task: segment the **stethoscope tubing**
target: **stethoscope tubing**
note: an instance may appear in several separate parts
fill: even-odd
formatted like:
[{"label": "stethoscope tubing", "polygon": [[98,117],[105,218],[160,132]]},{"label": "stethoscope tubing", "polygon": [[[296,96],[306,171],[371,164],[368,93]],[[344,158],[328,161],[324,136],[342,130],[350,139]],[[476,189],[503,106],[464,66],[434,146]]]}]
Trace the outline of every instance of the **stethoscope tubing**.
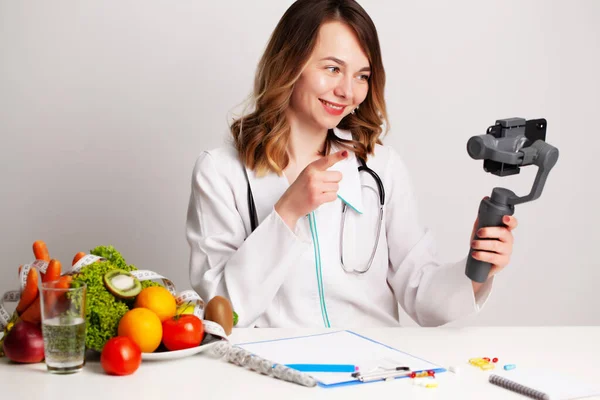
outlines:
[{"label": "stethoscope tubing", "polygon": [[[343,258],[343,235],[345,222],[345,218],[348,207],[344,201],[343,203],[340,232],[340,260],[342,268],[345,272],[359,274],[364,274],[370,269],[374,259],[378,247],[383,219],[383,213],[385,202],[385,192],[383,184],[377,173],[367,166],[365,161],[361,158],[358,158],[360,165],[358,168],[359,172],[363,171],[367,173],[373,178],[377,185],[379,196],[379,213],[375,244],[371,253],[367,267],[365,270],[350,269],[345,266]],[[244,171],[247,182],[248,192],[248,204],[251,226],[251,232],[254,232],[258,225],[258,218],[255,204],[249,180],[246,169],[244,167]]]}]

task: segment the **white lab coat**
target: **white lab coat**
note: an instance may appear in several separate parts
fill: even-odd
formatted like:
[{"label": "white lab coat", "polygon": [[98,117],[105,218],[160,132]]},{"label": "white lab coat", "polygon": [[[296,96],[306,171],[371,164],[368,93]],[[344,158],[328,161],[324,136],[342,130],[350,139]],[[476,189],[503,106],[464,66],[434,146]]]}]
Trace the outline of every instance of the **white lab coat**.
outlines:
[{"label": "white lab coat", "polygon": [[[373,247],[378,213],[378,201],[376,183],[366,172],[358,172],[358,162],[353,153],[330,169],[343,173],[336,201],[322,205],[312,213],[300,219],[294,231],[290,230],[274,209],[274,205],[289,186],[287,178],[274,173],[258,178],[252,171],[247,169],[260,225],[251,233],[246,181],[242,165],[232,145],[201,153],[194,167],[186,230],[191,251],[190,262],[190,278],[192,287],[205,301],[219,295],[229,298],[239,317],[238,326],[277,327],[308,327],[399,326],[398,303],[420,326],[437,326],[479,311],[489,296],[493,278],[487,281],[475,297],[471,282],[464,274],[466,257],[458,262],[443,264],[437,259],[431,233],[420,225],[407,169],[396,152],[391,147],[378,145],[366,164],[382,178],[386,200],[379,244],[371,269],[363,275],[345,272],[340,265],[340,236],[342,200],[349,205],[344,232],[344,262],[347,267],[365,269]],[[350,139],[350,132],[334,129],[337,136]]]}]

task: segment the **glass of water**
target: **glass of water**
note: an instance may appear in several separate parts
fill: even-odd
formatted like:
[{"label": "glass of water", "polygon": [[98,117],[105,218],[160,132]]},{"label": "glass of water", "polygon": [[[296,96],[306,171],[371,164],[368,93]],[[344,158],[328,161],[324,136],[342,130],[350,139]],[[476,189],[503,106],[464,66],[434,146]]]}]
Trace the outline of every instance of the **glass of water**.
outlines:
[{"label": "glass of water", "polygon": [[83,367],[85,362],[85,340],[86,330],[85,317],[86,295],[86,284],[80,284],[66,283],[62,280],[42,283],[40,292],[41,299],[42,332],[44,341],[45,361],[48,371],[53,373],[66,374],[80,371]]}]

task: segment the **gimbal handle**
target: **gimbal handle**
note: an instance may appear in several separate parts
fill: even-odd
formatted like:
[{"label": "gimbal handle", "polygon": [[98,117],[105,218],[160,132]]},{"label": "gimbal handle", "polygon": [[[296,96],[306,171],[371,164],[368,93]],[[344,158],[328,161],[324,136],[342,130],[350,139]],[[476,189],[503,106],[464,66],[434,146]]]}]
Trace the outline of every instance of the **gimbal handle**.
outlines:
[{"label": "gimbal handle", "polygon": [[[502,219],[504,215],[514,215],[514,205],[535,200],[540,197],[548,175],[550,171],[557,162],[559,153],[558,149],[542,140],[536,140],[530,147],[522,148],[516,152],[511,152],[494,148],[497,139],[490,135],[480,135],[470,139],[467,146],[469,154],[475,159],[488,159],[509,164],[523,166],[534,164],[539,167],[530,194],[520,197],[510,190],[499,187],[493,189],[490,198],[483,199],[480,203],[478,214],[478,224],[476,231],[482,227],[497,226],[504,226]],[[467,260],[465,273],[471,280],[482,283],[487,280],[491,267],[490,263],[474,259],[472,255],[473,248],[470,248]],[[479,238],[476,234],[474,240],[490,240]]]}]

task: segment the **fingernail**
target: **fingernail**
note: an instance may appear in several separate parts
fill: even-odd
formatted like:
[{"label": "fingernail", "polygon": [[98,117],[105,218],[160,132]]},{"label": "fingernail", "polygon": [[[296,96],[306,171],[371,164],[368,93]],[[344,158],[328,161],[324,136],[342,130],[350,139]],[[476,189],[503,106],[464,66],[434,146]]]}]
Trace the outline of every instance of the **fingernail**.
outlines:
[{"label": "fingernail", "polygon": [[503,218],[503,222],[505,223],[509,223],[510,221],[510,217],[508,216],[504,216]]},{"label": "fingernail", "polygon": [[341,155],[343,156],[341,157],[345,157],[349,154],[348,153],[347,151],[343,151]]},{"label": "fingernail", "polygon": [[477,236],[481,236],[483,232],[483,229],[479,229],[476,233]]},{"label": "fingernail", "polygon": [[473,241],[471,243],[471,247],[474,248],[476,243],[477,242]]}]

